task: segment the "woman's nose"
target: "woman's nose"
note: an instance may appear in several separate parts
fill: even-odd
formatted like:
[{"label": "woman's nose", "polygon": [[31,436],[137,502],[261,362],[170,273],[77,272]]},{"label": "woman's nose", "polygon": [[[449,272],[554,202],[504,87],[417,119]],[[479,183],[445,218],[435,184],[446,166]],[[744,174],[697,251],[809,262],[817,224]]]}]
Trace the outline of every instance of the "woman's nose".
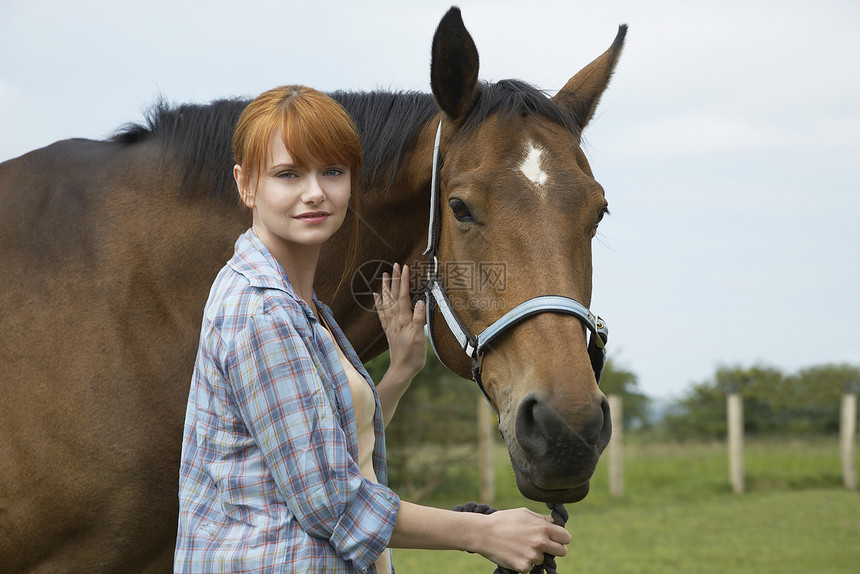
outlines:
[{"label": "woman's nose", "polygon": [[308,177],[306,187],[302,197],[303,201],[317,205],[325,198],[325,194],[318,176]]}]

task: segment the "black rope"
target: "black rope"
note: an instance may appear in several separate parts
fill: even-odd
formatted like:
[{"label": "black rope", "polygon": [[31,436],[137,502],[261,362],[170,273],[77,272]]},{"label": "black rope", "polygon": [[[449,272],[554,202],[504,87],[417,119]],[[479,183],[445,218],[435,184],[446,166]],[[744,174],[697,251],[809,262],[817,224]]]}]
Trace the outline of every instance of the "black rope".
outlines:
[{"label": "black rope", "polygon": [[[557,574],[556,557],[550,554],[544,553],[544,563],[536,565],[531,569],[530,574]],[[566,508],[561,504],[553,504],[547,503],[547,507],[551,510],[551,516],[555,524],[564,527],[569,518],[569,514]],[[474,502],[470,502],[464,505],[458,505],[454,507],[453,511],[464,512],[472,512],[484,514],[492,514],[498,510],[484,504],[478,504]],[[494,574],[518,574],[517,572],[497,565]]]}]

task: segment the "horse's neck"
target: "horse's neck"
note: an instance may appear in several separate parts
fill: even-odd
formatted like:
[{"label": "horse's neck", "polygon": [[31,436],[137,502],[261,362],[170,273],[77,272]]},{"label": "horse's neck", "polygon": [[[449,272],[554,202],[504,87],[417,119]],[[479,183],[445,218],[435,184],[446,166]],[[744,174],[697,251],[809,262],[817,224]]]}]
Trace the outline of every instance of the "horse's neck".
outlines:
[{"label": "horse's neck", "polygon": [[365,242],[366,251],[363,255],[392,263],[413,264],[426,247],[430,202],[430,186],[435,122],[431,121],[418,134],[388,190],[372,189],[365,196],[362,203],[363,217],[368,223],[362,227],[362,234],[377,236],[378,240]]},{"label": "horse's neck", "polygon": [[[361,194],[360,246],[355,270],[329,302],[347,336],[364,361],[386,349],[386,343],[376,314],[369,310],[366,304],[357,300],[354,291],[364,285],[364,278],[374,274],[381,267],[390,272],[392,263],[408,264],[417,273],[422,272],[423,262],[422,253],[426,246],[429,218],[430,184],[436,121],[431,120],[417,135],[398,172],[390,189],[384,190],[372,184]],[[320,272],[326,273],[326,286],[339,283],[340,278],[332,275],[333,270],[339,275],[344,268],[336,260],[345,257],[352,237],[351,229],[343,229],[334,239],[325,258],[332,269],[327,272],[321,268]],[[416,283],[413,279],[413,292]]]}]

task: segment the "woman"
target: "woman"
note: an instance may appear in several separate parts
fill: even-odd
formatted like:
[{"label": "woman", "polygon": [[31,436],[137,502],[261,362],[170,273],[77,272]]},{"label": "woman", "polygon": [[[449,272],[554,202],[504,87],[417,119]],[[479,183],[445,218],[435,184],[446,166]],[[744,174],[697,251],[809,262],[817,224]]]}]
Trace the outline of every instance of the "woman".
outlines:
[{"label": "woman", "polygon": [[289,86],[268,91],[254,100],[240,115],[233,141],[234,175],[242,202],[253,211],[253,226],[237,241],[234,255],[216,278],[206,305],[185,422],[180,479],[180,515],[175,561],[176,572],[392,572],[389,547],[470,550],[520,572],[541,561],[545,551],[563,557],[570,536],[547,517],[522,509],[479,515],[429,508],[402,501],[387,486],[383,425],[391,419],[399,400],[424,363],[423,301],[410,308],[408,268],[395,265],[375,301],[390,347],[391,367],[375,388],[328,308],[315,298],[313,286],[321,245],[341,227],[348,209],[357,209],[356,191],[361,161],[360,137],[348,114],[333,99],[307,87]]}]

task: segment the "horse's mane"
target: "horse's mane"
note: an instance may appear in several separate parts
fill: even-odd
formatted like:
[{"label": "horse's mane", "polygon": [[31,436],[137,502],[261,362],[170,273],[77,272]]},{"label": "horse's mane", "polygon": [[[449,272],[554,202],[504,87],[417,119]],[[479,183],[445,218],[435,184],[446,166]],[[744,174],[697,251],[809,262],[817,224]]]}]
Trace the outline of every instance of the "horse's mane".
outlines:
[{"label": "horse's mane", "polygon": [[575,137],[579,138],[581,130],[570,113],[548,98],[547,94],[531,85],[519,80],[507,79],[493,84],[482,82],[480,92],[474,105],[463,125],[459,137],[463,138],[474,132],[478,126],[492,115],[497,113],[497,121],[506,122],[516,116],[527,115],[536,118],[540,116],[564,127]]},{"label": "horse's mane", "polygon": [[207,105],[195,104],[185,104],[174,107],[159,99],[145,114],[146,124],[125,124],[112,136],[111,141],[126,145],[132,145],[154,138],[161,144],[163,159],[176,156],[181,158],[181,173],[182,191],[187,194],[207,194],[233,202],[239,202],[233,183],[231,140],[236,123],[241,112],[249,100],[225,99],[215,101]]},{"label": "horse's mane", "polygon": [[[161,145],[164,159],[179,156],[181,160],[182,187],[186,194],[205,194],[238,203],[238,194],[234,193],[232,174],[233,161],[231,147],[232,134],[239,116],[250,100],[242,99],[224,99],[205,104],[187,104],[172,106],[160,100],[147,111],[144,124],[125,124],[111,137],[111,141],[124,145],[132,145],[155,138]],[[414,92],[338,92],[329,94],[345,107],[355,121],[361,135],[364,158],[362,190],[378,189],[385,193],[391,186],[402,161],[418,131],[438,110],[432,95]],[[498,114],[498,121],[505,121],[516,115],[542,116],[565,127],[578,136],[579,129],[568,114],[534,87],[516,80],[504,80],[494,84],[482,83],[476,103],[463,125],[461,137],[471,133],[492,114]]]},{"label": "horse's mane", "polygon": [[[232,135],[239,116],[250,100],[226,99],[214,101],[208,105],[188,104],[173,107],[160,100],[145,113],[145,124],[125,124],[111,137],[111,141],[125,145],[132,145],[155,138],[161,144],[164,158],[180,156],[181,160],[182,186],[186,193],[200,192],[231,201],[238,201],[233,185],[232,172],[233,161],[231,146]],[[389,188],[406,152],[419,129],[438,110],[431,96],[419,93],[367,92],[335,92],[330,95],[342,104],[354,119],[361,135],[364,160],[362,188],[366,190],[381,186],[385,191]]]},{"label": "horse's mane", "polygon": [[347,92],[339,91],[329,94],[348,111],[355,122],[361,136],[364,161],[363,190],[377,188],[385,192],[389,191],[406,153],[421,127],[439,110],[430,94],[414,92]]}]

